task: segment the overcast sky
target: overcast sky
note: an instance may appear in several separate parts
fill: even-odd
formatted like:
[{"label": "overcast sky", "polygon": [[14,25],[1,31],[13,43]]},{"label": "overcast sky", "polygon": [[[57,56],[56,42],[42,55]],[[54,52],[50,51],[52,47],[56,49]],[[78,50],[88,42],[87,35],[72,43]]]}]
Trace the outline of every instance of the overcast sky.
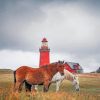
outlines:
[{"label": "overcast sky", "polygon": [[50,50],[51,48],[50,54],[50,58],[52,63],[58,60],[62,60],[79,63],[83,68],[85,72],[95,71],[100,65],[100,0],[0,0],[0,68],[6,68],[15,69],[22,65],[26,65],[30,66],[35,67],[39,65],[39,49],[41,45],[41,41],[44,36],[48,39],[48,43]]}]

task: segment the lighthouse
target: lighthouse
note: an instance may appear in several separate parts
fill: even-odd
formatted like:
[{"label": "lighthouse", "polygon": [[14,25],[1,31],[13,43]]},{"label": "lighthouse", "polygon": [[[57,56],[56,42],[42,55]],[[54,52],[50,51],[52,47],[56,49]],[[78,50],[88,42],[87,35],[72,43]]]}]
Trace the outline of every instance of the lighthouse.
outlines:
[{"label": "lighthouse", "polygon": [[46,38],[43,38],[41,42],[42,42],[41,47],[39,50],[40,54],[40,58],[39,65],[41,67],[43,65],[49,64],[50,62],[50,49],[48,47],[48,42]]}]

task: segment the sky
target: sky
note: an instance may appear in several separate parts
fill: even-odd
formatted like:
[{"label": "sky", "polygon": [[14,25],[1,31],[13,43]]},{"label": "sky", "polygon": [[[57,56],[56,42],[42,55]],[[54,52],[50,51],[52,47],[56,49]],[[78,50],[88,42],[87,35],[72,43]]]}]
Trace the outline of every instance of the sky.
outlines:
[{"label": "sky", "polygon": [[34,67],[38,67],[39,65],[39,49],[41,46],[41,40],[45,37],[46,37],[48,41],[48,45],[50,49],[50,62],[54,62],[60,60],[62,60],[70,62],[75,62],[80,64],[84,70],[84,72],[89,72],[97,70],[100,66],[100,13],[100,0],[0,0],[0,68],[5,68],[14,70],[23,65],[31,66]]}]

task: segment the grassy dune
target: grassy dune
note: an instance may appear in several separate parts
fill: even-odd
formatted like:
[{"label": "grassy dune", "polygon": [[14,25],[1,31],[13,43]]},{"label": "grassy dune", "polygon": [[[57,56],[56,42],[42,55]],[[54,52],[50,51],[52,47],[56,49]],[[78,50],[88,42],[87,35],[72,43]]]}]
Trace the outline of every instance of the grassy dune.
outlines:
[{"label": "grassy dune", "polygon": [[52,84],[50,87],[49,92],[45,93],[42,92],[42,90],[43,86],[39,86],[39,91],[34,93],[35,92],[30,93],[26,93],[24,89],[23,90],[21,93],[16,94],[12,92],[13,88],[13,74],[11,73],[7,73],[1,74],[0,72],[0,100],[100,100],[100,74],[90,74],[84,75],[86,74],[80,75],[79,74],[80,88],[80,92],[75,92],[73,87],[71,83],[68,81],[67,80],[63,81],[63,82],[60,87],[60,91],[56,93],[55,90],[55,84]]}]

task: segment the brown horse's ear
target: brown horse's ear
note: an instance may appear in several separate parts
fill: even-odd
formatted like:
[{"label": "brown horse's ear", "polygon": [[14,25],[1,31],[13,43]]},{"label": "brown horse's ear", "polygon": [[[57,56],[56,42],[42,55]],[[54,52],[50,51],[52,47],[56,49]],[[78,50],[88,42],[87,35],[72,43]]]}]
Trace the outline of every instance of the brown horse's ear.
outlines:
[{"label": "brown horse's ear", "polygon": [[64,64],[64,61],[60,61],[61,64]]},{"label": "brown horse's ear", "polygon": [[63,64],[64,64],[64,61],[60,61],[59,59],[58,63]]},{"label": "brown horse's ear", "polygon": [[59,61],[58,59],[58,63],[61,63],[60,59]]}]

